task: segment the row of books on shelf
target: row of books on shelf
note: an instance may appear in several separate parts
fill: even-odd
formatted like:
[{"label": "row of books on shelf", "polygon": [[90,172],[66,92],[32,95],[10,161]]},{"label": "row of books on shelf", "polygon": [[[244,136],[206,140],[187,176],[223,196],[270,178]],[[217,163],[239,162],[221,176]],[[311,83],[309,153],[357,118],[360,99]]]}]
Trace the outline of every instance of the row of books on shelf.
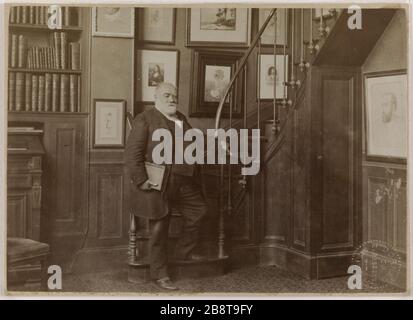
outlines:
[{"label": "row of books on shelf", "polygon": [[34,111],[57,112],[79,112],[81,103],[80,101],[81,81],[81,76],[74,74],[64,74],[46,73],[41,75],[19,72],[9,72],[9,98],[8,103],[9,111]]},{"label": "row of books on shelf", "polygon": [[68,42],[67,33],[65,32],[53,32],[50,37],[50,45],[45,47],[35,46],[28,48],[28,39],[25,35],[12,34],[11,37],[10,67],[14,68],[49,69],[61,69],[80,70],[80,42]]},{"label": "row of books on shelf", "polygon": [[[49,6],[14,6],[16,7],[11,7],[9,21],[13,24],[26,24],[43,25],[47,25],[48,20],[49,16]],[[61,15],[62,23],[63,27],[75,26],[79,26],[79,21],[78,8],[65,6],[61,7],[62,17]]]}]

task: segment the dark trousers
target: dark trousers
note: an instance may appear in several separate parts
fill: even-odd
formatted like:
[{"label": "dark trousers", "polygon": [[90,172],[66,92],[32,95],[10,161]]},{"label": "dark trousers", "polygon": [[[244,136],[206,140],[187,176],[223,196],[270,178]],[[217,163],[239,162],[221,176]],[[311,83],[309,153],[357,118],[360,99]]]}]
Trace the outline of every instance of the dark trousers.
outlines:
[{"label": "dark trousers", "polygon": [[[181,213],[184,220],[184,226],[180,237],[177,242],[175,249],[175,256],[179,259],[185,259],[193,251],[197,244],[199,236],[199,231],[201,220],[207,213],[207,205],[198,185],[194,182],[194,178],[175,174],[171,174],[166,195],[168,200],[169,207],[177,208]],[[150,220],[151,237],[149,242],[150,250],[150,271],[152,279],[160,279],[168,276],[168,236],[170,217],[170,213],[165,217],[158,220]]]}]

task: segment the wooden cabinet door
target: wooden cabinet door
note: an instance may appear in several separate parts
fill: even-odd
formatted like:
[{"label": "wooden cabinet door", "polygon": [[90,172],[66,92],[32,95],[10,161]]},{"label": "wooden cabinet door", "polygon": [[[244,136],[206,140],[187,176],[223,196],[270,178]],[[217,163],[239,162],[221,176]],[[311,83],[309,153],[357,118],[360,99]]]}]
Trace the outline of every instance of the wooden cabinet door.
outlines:
[{"label": "wooden cabinet door", "polygon": [[87,188],[88,175],[87,154],[86,117],[79,116],[64,118],[52,118],[45,122],[45,131],[44,142],[46,153],[44,168],[45,183],[44,202],[44,220],[47,221],[43,235],[51,246],[53,257],[56,261],[69,262],[75,252],[81,248],[87,227],[87,205],[88,201]]}]

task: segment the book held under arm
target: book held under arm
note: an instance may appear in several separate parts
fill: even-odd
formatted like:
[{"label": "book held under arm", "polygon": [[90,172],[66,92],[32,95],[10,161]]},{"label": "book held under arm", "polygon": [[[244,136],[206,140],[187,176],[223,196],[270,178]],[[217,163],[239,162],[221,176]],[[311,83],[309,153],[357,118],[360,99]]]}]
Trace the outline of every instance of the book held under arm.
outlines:
[{"label": "book held under arm", "polygon": [[165,170],[165,166],[149,162],[145,162],[145,166],[148,177],[148,179],[151,183],[151,189],[161,191],[164,178]]}]

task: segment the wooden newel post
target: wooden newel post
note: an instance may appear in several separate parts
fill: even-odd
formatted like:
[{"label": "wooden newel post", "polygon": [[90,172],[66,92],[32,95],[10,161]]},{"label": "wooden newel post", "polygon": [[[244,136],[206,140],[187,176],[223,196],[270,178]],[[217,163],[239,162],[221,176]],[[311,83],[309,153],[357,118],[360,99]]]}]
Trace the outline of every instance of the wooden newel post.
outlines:
[{"label": "wooden newel post", "polygon": [[219,223],[218,244],[218,258],[222,258],[226,257],[225,248],[225,227],[224,220],[225,216],[224,201],[224,165],[221,165],[220,180],[220,195],[219,202],[220,208]]},{"label": "wooden newel post", "polygon": [[137,249],[136,238],[137,240],[136,231],[136,218],[135,216],[132,212],[130,215],[130,221],[129,240],[129,263],[132,264],[136,263],[137,259]]}]

